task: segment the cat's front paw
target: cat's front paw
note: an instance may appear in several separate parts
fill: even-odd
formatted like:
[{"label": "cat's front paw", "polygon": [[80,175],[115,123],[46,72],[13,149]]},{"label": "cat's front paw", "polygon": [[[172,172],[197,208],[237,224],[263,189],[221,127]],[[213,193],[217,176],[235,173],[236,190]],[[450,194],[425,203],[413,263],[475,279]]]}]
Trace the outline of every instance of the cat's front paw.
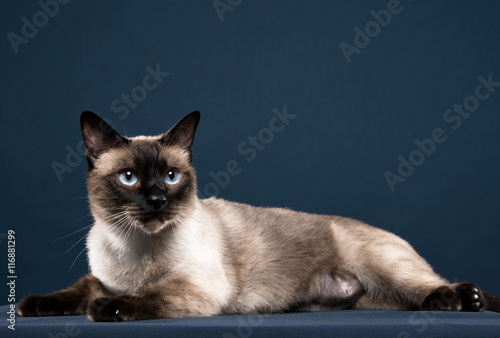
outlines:
[{"label": "cat's front paw", "polygon": [[49,312],[50,308],[50,302],[46,302],[45,299],[47,297],[36,295],[31,295],[21,300],[18,305],[17,309],[19,316],[24,317],[32,317],[43,316],[43,313]]},{"label": "cat's front paw", "polygon": [[486,304],[483,294],[476,285],[469,283],[460,283],[450,287],[448,286],[444,286],[440,287],[427,296],[422,306],[424,310],[437,311],[454,311],[477,312],[484,311]]},{"label": "cat's front paw", "polygon": [[136,315],[136,308],[133,302],[119,297],[105,297],[94,300],[87,309],[87,316],[90,320],[100,322],[116,322],[137,320]]},{"label": "cat's front paw", "polygon": [[18,314],[22,317],[56,316],[83,314],[84,312],[75,305],[61,297],[56,295],[48,295],[44,296],[38,295],[31,295],[21,300],[17,308]]}]

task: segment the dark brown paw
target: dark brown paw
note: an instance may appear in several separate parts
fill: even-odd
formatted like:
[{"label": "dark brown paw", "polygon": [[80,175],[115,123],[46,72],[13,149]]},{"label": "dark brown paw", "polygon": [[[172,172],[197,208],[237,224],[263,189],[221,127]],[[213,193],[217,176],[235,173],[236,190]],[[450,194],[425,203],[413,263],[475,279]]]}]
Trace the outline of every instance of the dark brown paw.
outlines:
[{"label": "dark brown paw", "polygon": [[106,322],[116,322],[137,320],[136,315],[137,312],[134,303],[121,297],[103,297],[95,300],[91,303],[87,311],[87,316],[91,321]]},{"label": "dark brown paw", "polygon": [[484,296],[476,285],[469,283],[461,283],[451,286],[444,286],[440,287],[426,297],[422,306],[424,310],[435,311],[454,311],[477,312],[484,311],[486,305]]},{"label": "dark brown paw", "polygon": [[50,308],[50,302],[44,300],[44,296],[35,295],[31,295],[21,300],[18,305],[17,309],[19,316],[23,317],[27,317],[42,316],[41,312],[42,313],[47,312]]},{"label": "dark brown paw", "polygon": [[76,305],[72,304],[64,299],[64,298],[53,295],[48,295],[44,296],[38,295],[31,295],[21,300],[18,306],[18,314],[22,317],[54,316],[69,315],[83,314],[84,310],[79,310]]},{"label": "dark brown paw", "polygon": [[486,303],[483,295],[479,288],[475,285],[470,283],[462,283],[456,286],[456,293],[461,302],[462,306],[461,311],[470,312],[477,312],[484,311],[486,307]]}]

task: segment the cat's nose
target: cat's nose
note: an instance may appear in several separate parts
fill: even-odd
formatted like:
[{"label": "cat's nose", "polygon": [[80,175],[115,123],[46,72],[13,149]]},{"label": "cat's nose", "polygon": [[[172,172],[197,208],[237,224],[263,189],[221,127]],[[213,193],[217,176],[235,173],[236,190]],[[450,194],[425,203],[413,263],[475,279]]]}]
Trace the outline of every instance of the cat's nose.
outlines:
[{"label": "cat's nose", "polygon": [[148,203],[155,209],[159,209],[165,204],[167,200],[165,196],[163,195],[157,194],[153,194],[149,196],[148,197]]}]

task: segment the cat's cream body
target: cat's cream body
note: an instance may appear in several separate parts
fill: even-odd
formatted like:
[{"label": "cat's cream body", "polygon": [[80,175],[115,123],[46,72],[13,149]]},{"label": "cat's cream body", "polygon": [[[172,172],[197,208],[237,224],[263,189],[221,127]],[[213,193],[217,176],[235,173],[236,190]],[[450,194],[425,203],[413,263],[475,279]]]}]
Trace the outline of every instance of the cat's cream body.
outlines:
[{"label": "cat's cream body", "polygon": [[244,313],[336,309],[435,310],[460,311],[500,311],[500,299],[470,283],[449,283],[434,272],[430,266],[407,242],[393,234],[349,218],[304,213],[281,208],[263,208],[212,198],[201,200],[196,195],[196,173],[191,164],[193,139],[200,116],[198,111],[189,114],[167,133],[156,137],[123,138],[95,113],[84,112],[81,117],[82,134],[86,145],[87,171],[87,185],[91,209],[95,222],[86,241],[91,272],[70,288],[44,296],[30,296],[19,302],[18,311],[21,316],[84,314],[94,321],[125,321],[147,319]]},{"label": "cat's cream body", "polygon": [[[404,310],[412,304],[401,304],[399,291],[414,298],[414,304],[421,303],[430,292],[447,282],[435,274],[432,269],[405,241],[390,233],[347,218],[307,214],[279,208],[262,208],[211,198],[204,200],[195,200],[192,214],[177,225],[175,231],[164,231],[154,234],[146,234],[137,228],[117,233],[109,231],[110,225],[98,220],[89,234],[87,244],[91,273],[117,294],[133,293],[150,284],[177,278],[186,278],[210,295],[214,305],[207,315],[230,313],[276,312],[285,310],[295,304],[303,304],[306,309],[316,304],[313,300],[325,298],[338,299],[341,308],[345,301],[354,303],[361,293],[367,292],[356,304],[356,308],[369,308],[377,301],[385,309]],[[397,281],[401,284],[397,293],[388,286]],[[262,222],[259,218],[267,218],[270,223]],[[335,303],[326,308],[336,309]],[[386,285],[379,283],[380,279],[386,281]]]}]

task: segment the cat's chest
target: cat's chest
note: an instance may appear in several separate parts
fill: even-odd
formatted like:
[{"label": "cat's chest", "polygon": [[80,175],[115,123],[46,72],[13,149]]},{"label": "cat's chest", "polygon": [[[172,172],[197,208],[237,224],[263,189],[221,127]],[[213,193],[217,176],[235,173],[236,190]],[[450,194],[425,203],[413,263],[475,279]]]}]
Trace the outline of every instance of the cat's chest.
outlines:
[{"label": "cat's chest", "polygon": [[126,293],[133,292],[147,285],[160,279],[163,269],[159,267],[156,261],[150,257],[139,257],[137,258],[125,257],[118,258],[109,258],[105,261],[100,262],[96,269],[92,269],[93,274],[95,275],[114,291],[120,293]]},{"label": "cat's chest", "polygon": [[125,239],[113,237],[104,227],[95,226],[89,234],[87,242],[89,261],[92,274],[103,282],[105,286],[118,293],[127,293],[134,292],[147,285],[172,278],[183,276],[196,276],[200,284],[207,285],[214,283],[227,282],[226,274],[221,261],[221,253],[215,239],[210,240],[203,232],[196,231],[197,227],[186,227],[176,231],[176,237],[165,239],[146,236],[129,237]]},{"label": "cat's chest", "polygon": [[121,241],[99,231],[91,231],[87,242],[89,261],[92,274],[104,283],[109,288],[118,293],[132,292],[160,279],[162,275],[168,274],[170,268],[168,260],[164,257],[166,253],[163,247],[156,245],[156,247],[140,239]]}]

